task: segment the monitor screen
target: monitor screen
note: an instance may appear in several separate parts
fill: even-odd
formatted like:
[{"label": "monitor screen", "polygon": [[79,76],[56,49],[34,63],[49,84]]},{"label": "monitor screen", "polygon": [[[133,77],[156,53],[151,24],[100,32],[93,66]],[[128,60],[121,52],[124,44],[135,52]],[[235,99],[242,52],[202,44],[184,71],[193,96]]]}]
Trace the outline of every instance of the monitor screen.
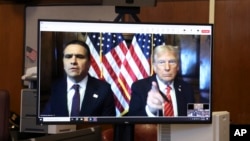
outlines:
[{"label": "monitor screen", "polygon": [[[37,118],[39,123],[43,124],[88,123],[200,123],[211,123],[212,117],[211,113],[212,97],[211,89],[212,69],[213,27],[211,24],[184,24],[162,23],[127,23],[99,21],[50,20],[42,19],[38,19],[38,84],[37,91],[38,95]],[[80,85],[80,94],[80,105],[78,109],[81,113],[77,115],[71,115],[75,108],[72,109],[73,95],[75,90],[69,86],[73,84],[72,80],[73,76],[68,75],[69,71],[77,73],[81,67],[88,67],[87,72],[83,80],[77,81]],[[89,48],[90,55],[83,55],[74,50],[79,42],[84,42]],[[171,103],[172,115],[164,116],[166,103]],[[164,94],[167,91],[162,86],[167,83],[172,87],[170,91],[170,98]],[[172,52],[169,53],[166,48],[173,48]],[[86,54],[86,49],[79,50]],[[70,66],[71,71],[66,69]]]}]

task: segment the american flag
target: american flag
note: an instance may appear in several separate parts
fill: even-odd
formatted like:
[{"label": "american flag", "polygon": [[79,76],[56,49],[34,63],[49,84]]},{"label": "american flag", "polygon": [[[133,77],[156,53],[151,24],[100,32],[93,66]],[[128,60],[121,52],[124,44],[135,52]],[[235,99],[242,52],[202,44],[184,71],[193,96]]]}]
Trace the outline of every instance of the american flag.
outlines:
[{"label": "american flag", "polygon": [[86,42],[90,47],[92,60],[91,65],[89,72],[91,75],[97,77],[95,78],[103,79],[110,83],[115,96],[116,106],[116,110],[117,116],[121,116],[127,112],[129,108],[130,94],[130,90],[131,84],[135,81],[146,77],[151,75],[151,54],[153,47],[164,43],[163,35],[153,34],[134,34],[130,47],[128,48],[122,34],[116,33],[92,33],[87,36]]},{"label": "american flag", "polygon": [[122,35],[123,34],[115,33],[91,33],[87,35],[86,43],[89,45],[91,53],[91,66],[89,72],[91,75],[97,78],[106,80],[107,82],[111,84],[111,87],[114,93],[116,109],[116,112],[118,116],[125,110],[125,107],[128,107],[129,99],[127,99],[124,95],[124,91],[123,91],[121,86],[118,81],[118,77],[122,63],[128,50],[126,43]]},{"label": "american flag", "polygon": [[119,80],[123,85],[125,88],[128,99],[130,99],[131,90],[131,86],[133,82],[140,79],[145,78],[151,75],[152,75],[151,60],[151,56],[153,48],[156,46],[164,44],[164,39],[162,35],[158,34],[135,34],[132,40],[131,44],[121,67],[119,76]]},{"label": "american flag", "polygon": [[32,62],[36,61],[37,57],[37,51],[34,49],[28,46],[26,48],[26,57],[28,57]]}]

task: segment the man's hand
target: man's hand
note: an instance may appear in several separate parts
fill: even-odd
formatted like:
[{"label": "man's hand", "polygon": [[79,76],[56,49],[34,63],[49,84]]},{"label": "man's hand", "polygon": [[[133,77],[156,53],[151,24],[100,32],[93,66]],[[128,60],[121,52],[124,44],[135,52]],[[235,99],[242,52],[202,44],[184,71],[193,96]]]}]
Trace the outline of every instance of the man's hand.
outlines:
[{"label": "man's hand", "polygon": [[156,81],[155,83],[153,80],[151,89],[148,93],[147,101],[147,105],[150,111],[154,114],[159,110],[163,108],[162,107],[164,100],[161,94],[160,94]]}]

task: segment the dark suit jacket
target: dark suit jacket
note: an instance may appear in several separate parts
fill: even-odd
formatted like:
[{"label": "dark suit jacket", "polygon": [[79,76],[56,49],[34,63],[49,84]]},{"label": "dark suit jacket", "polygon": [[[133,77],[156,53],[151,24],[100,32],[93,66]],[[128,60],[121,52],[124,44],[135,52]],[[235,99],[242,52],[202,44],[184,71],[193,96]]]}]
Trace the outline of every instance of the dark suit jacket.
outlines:
[{"label": "dark suit jacket", "polygon": [[[99,80],[93,77],[89,76],[88,79],[84,98],[82,104],[81,110],[80,112],[80,116],[115,116],[115,107],[113,93],[110,84],[107,83],[101,80]],[[61,81],[59,81],[53,85],[52,89],[52,93],[43,113],[42,114],[43,116],[47,116],[51,115],[56,116],[69,116],[68,112],[67,101],[67,85],[66,78]],[[92,95],[98,95],[98,97]]]},{"label": "dark suit jacket", "polygon": [[[137,81],[132,84],[131,89],[132,89],[131,98],[129,109],[128,116],[147,116],[145,109],[147,98],[148,93],[150,90],[152,85],[152,81],[158,82],[156,80],[156,75],[153,75],[153,76],[143,79]],[[174,88],[175,88],[177,104],[178,116],[186,116],[187,114],[187,103],[192,103],[195,101],[194,98],[194,92],[192,87],[183,81],[176,79],[174,82]]]}]

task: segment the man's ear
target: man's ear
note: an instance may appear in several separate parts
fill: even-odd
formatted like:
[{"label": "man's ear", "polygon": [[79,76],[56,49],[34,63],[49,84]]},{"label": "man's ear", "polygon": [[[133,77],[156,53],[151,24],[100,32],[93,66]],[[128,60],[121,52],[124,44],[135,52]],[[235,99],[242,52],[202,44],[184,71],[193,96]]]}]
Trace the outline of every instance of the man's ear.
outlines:
[{"label": "man's ear", "polygon": [[178,72],[180,69],[180,65],[178,63],[177,70]]},{"label": "man's ear", "polygon": [[156,73],[156,66],[153,62],[152,64],[154,73],[155,71]]}]

